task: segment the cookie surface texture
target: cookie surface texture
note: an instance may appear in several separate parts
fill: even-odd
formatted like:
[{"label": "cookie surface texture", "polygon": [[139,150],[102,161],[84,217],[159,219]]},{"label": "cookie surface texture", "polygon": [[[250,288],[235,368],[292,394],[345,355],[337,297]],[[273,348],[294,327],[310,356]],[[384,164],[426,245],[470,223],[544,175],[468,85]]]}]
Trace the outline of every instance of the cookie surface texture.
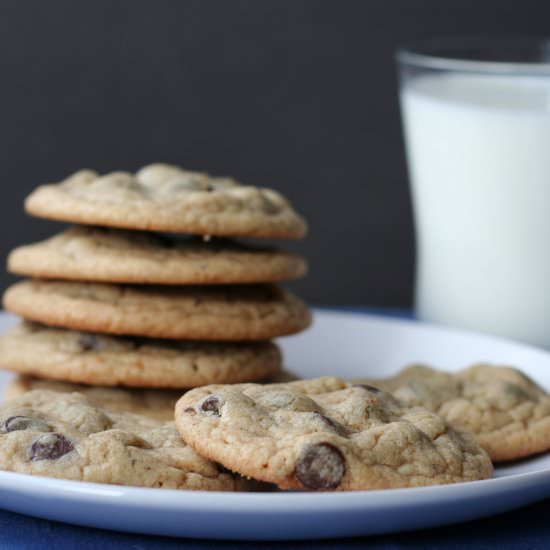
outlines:
[{"label": "cookie surface texture", "polygon": [[31,280],[17,283],[8,289],[4,295],[4,307],[26,319],[50,325],[85,331],[161,338],[211,340],[264,340],[301,331],[310,324],[310,315],[304,303],[294,295],[275,285],[181,286],[174,287],[117,285],[113,284],[58,281]]},{"label": "cookie surface texture", "polygon": [[325,378],[262,386],[255,384],[205,386],[187,392],[176,404],[176,424],[184,439],[203,456],[220,462],[229,469],[253,478],[274,483],[285,489],[320,490],[359,490],[417,486],[449,483],[488,478],[492,473],[492,465],[488,456],[469,435],[458,433],[439,416],[422,408],[405,405],[381,390],[367,386],[354,386],[337,378]]},{"label": "cookie surface texture", "polygon": [[0,336],[0,367],[22,374],[69,382],[110,386],[122,386],[156,388],[188,388],[216,382],[227,383],[257,380],[277,373],[282,365],[281,353],[275,344],[268,342],[199,342],[119,337],[52,328],[34,323],[22,323]]},{"label": "cookie surface texture", "polygon": [[152,164],[141,169],[135,174],[124,172],[115,172],[102,176],[91,170],[79,171],[60,183],[40,186],[26,198],[25,209],[32,215],[63,221],[122,228],[210,235],[282,239],[298,239],[305,235],[306,223],[283,196],[275,190],[244,185],[230,178],[220,178],[201,173],[187,171],[179,167],[163,164]]},{"label": "cookie surface texture", "polygon": [[15,274],[54,279],[145,284],[197,284],[260,283],[295,279],[305,275],[307,267],[305,260],[297,255],[274,248],[241,245],[227,240],[213,240],[207,243],[195,237],[177,241],[150,233],[81,226],[71,228],[43,242],[19,247],[11,252],[8,258],[8,270]]},{"label": "cookie surface texture", "polygon": [[519,459],[550,449],[550,396],[547,392],[519,370],[514,368],[487,364],[477,364],[456,373],[448,373],[420,365],[411,366],[392,378],[384,380],[368,380],[369,383],[379,385],[404,402],[425,407],[445,417],[448,422],[472,433],[494,461]]},{"label": "cookie surface texture", "polygon": [[118,413],[96,407],[80,394],[66,394],[37,390],[0,405],[0,469],[24,473],[72,480],[158,488],[237,491],[247,487],[246,481],[220,470],[215,464],[202,458],[182,441],[172,422],[166,423],[132,413]]}]

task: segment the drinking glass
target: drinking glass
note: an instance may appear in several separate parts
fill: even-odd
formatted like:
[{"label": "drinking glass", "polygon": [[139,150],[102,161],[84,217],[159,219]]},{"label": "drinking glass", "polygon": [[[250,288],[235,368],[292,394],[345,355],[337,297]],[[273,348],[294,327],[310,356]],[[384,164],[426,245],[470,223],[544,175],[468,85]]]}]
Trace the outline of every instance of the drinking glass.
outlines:
[{"label": "drinking glass", "polygon": [[432,41],[400,49],[397,54],[400,83],[400,99],[416,235],[415,308],[419,319],[497,334],[550,348],[550,41],[540,38],[476,39]]}]

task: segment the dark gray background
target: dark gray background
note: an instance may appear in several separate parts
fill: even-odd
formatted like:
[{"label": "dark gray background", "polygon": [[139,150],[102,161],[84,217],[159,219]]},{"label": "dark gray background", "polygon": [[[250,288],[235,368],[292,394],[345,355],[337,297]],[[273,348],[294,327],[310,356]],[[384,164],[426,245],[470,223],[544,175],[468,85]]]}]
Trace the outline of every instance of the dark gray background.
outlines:
[{"label": "dark gray background", "polygon": [[[311,275],[293,287],[310,302],[330,304],[364,304],[402,306],[411,303],[414,254],[412,224],[400,130],[393,55],[397,44],[422,38],[454,34],[548,33],[550,9],[546,1],[334,0],[329,2],[298,0],[85,1],[0,0],[0,175],[2,184],[0,254],[3,258],[13,246],[51,236],[61,225],[24,216],[21,201],[39,183],[55,181],[84,166],[100,170],[135,169],[144,164],[161,160],[220,175],[231,175],[247,183],[279,188],[311,222],[308,239],[294,247],[310,258]],[[4,287],[14,279],[2,273],[0,284]]]}]

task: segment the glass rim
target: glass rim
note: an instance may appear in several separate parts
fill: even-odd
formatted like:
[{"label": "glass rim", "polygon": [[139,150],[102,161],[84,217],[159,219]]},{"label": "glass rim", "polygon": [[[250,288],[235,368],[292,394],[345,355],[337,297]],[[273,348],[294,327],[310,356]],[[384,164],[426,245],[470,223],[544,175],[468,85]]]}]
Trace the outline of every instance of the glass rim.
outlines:
[{"label": "glass rim", "polygon": [[[396,60],[400,64],[413,66],[421,68],[462,72],[505,74],[524,74],[543,75],[550,74],[550,36],[537,35],[533,36],[517,36],[474,36],[435,38],[422,40],[399,46],[395,53]],[[504,55],[502,60],[490,59],[489,54],[484,60],[483,55],[478,59],[468,58],[465,52],[472,49],[479,51],[504,52],[515,52],[516,56],[522,51],[530,53],[531,60],[506,59]],[[533,54],[536,50],[539,55],[544,55],[544,59],[536,60]]]}]

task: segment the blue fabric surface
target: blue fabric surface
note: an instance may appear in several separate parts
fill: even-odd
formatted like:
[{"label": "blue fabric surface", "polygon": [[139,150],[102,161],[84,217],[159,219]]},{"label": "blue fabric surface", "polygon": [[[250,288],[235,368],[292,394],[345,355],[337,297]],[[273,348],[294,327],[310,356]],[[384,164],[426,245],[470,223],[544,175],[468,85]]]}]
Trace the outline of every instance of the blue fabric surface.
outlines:
[{"label": "blue fabric surface", "polygon": [[[223,549],[264,550],[287,549],[291,548],[327,550],[368,548],[377,550],[404,549],[446,549],[469,548],[509,550],[516,549],[550,549],[550,498],[539,503],[490,518],[434,529],[381,536],[336,540],[274,543],[270,542],[232,542],[206,541],[143,536],[80,527],[38,519],[0,510],[0,549],[23,549],[34,550],[52,548],[77,548],[81,550],[130,548],[134,550],[149,549],[173,549],[204,550],[216,548]],[[412,318],[410,311],[354,307],[338,309],[350,311],[382,314],[393,317]]]},{"label": "blue fabric surface", "polygon": [[217,548],[224,550],[273,550],[294,548],[326,550],[367,548],[376,550],[415,549],[427,550],[469,548],[509,550],[527,549],[546,550],[550,549],[550,525],[549,521],[550,503],[549,499],[537,504],[490,518],[441,528],[381,536],[336,540],[274,543],[270,542],[231,542],[205,541],[143,536],[79,527],[27,517],[9,512],[0,512],[0,549],[22,549],[31,550],[77,548],[81,550],[130,548],[134,550],[149,549],[167,549],[206,550]]}]

